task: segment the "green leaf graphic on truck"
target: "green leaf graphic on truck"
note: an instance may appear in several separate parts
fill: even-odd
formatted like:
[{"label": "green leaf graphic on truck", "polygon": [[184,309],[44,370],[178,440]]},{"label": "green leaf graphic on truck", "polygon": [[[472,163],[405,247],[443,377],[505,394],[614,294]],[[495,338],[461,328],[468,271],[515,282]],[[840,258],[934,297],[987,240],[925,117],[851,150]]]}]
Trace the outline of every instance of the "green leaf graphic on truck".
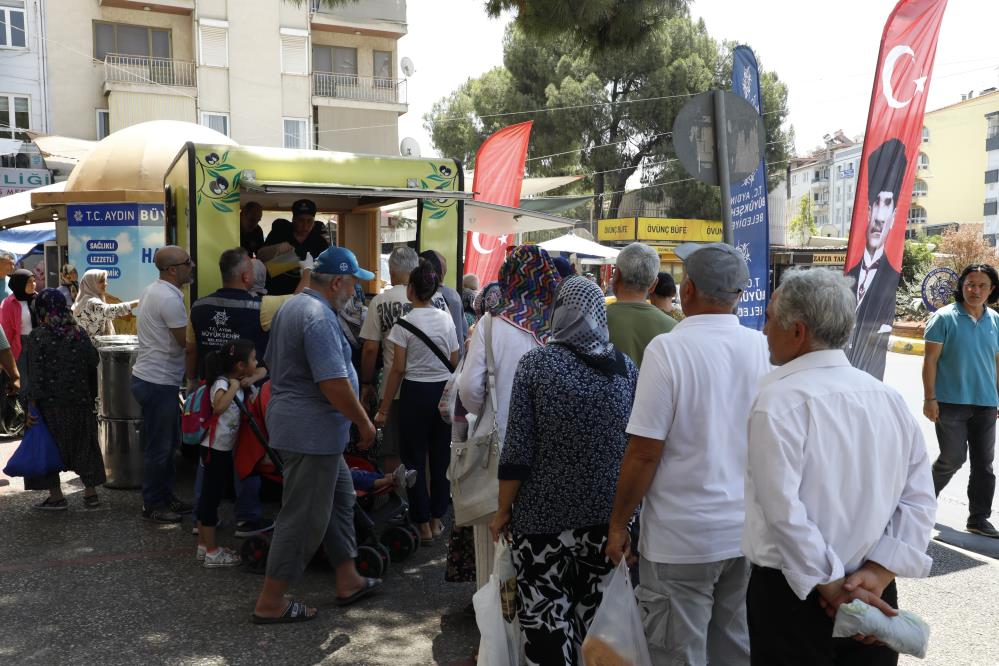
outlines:
[{"label": "green leaf graphic on truck", "polygon": [[210,152],[203,156],[197,156],[197,205],[201,205],[204,198],[208,198],[215,209],[224,213],[232,212],[238,208],[241,171],[234,165],[227,162],[230,151],[226,150],[221,156],[216,152]]},{"label": "green leaf graphic on truck", "polygon": [[[427,190],[457,190],[457,176],[452,166],[429,163],[432,172],[420,179],[421,188]],[[424,212],[430,220],[438,220],[444,218],[451,208],[455,207],[456,199],[424,199],[423,204]]]}]

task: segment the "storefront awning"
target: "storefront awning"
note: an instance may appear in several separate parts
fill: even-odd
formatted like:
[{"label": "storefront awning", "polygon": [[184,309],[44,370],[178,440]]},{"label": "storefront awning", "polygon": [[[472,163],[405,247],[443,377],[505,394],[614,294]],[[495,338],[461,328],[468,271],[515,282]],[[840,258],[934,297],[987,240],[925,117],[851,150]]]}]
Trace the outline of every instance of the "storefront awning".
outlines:
[{"label": "storefront awning", "polygon": [[54,222],[41,223],[23,226],[17,228],[0,230],[0,249],[8,251],[15,255],[18,260],[31,251],[37,245],[56,239],[56,226]]},{"label": "storefront awning", "polygon": [[4,228],[31,222],[51,219],[52,210],[44,208],[35,208],[32,204],[32,195],[36,193],[56,193],[61,192],[65,189],[66,181],[52,184],[2,197],[0,197],[0,228]]},{"label": "storefront awning", "polygon": [[616,258],[621,250],[602,245],[571,233],[564,236],[540,243],[539,246],[549,252],[557,252],[567,254],[587,255],[591,257],[608,258]]},{"label": "storefront awning", "polygon": [[550,214],[475,201],[467,201],[464,207],[464,230],[498,236],[552,229],[570,229],[575,226],[576,220]]}]

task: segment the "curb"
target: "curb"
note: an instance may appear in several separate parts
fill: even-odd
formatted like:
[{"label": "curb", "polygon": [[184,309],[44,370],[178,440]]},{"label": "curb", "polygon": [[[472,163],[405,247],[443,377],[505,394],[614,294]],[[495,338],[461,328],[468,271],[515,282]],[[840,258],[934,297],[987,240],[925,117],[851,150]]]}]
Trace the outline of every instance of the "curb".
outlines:
[{"label": "curb", "polygon": [[924,355],[925,343],[923,339],[907,338],[891,335],[889,341],[889,350],[898,353],[914,355]]}]

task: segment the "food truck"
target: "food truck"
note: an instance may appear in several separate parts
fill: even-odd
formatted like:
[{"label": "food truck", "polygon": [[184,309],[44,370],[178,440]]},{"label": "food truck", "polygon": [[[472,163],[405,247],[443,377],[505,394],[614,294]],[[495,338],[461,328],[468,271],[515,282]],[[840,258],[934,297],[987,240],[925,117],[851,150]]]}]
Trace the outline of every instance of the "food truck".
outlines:
[{"label": "food truck", "polygon": [[502,236],[544,229],[571,228],[575,221],[555,215],[475,201],[467,190],[461,163],[454,159],[375,156],[309,150],[189,143],[184,145],[164,176],[166,242],[186,248],[197,266],[196,277],[189,297],[193,300],[222,286],[216,260],[224,250],[239,246],[239,213],[242,206],[252,201],[260,204],[265,211],[290,211],[293,201],[306,197],[316,203],[319,215],[336,215],[337,223],[333,243],[353,250],[362,266],[376,272],[376,280],[362,285],[367,293],[376,293],[380,271],[380,216],[387,210],[416,204],[416,251],[432,249],[442,253],[447,263],[446,284],[460,289],[465,231]]}]

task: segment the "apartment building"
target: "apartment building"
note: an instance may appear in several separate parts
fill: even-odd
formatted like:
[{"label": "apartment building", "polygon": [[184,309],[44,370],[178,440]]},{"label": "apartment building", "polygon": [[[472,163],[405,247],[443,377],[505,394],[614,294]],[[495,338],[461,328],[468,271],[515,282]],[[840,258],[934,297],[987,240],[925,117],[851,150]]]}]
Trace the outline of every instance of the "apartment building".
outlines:
[{"label": "apartment building", "polygon": [[[398,40],[407,33],[405,0],[372,0],[330,8],[315,0],[149,0],[0,0],[0,16],[7,31],[0,50],[21,48],[27,53],[20,71],[0,68],[0,120],[6,93],[8,109],[22,109],[27,98],[28,113],[9,111],[15,126],[84,139],[99,139],[118,129],[148,120],[171,119],[205,124],[242,144],[383,154],[398,153],[398,117],[407,111],[406,82],[399,71]],[[22,45],[11,45],[11,27],[23,24]]]},{"label": "apartment building", "polygon": [[21,145],[4,143],[14,149],[5,149],[0,156],[0,168],[40,169],[44,167],[40,153],[28,141],[27,135],[17,129],[39,128],[43,130],[47,127],[44,92],[41,82],[44,70],[42,36],[35,26],[41,25],[39,0],[0,0],[0,140],[21,140]]},{"label": "apartment building", "polygon": [[984,230],[985,236],[992,246],[996,246],[999,235],[999,212],[996,207],[999,203],[999,110],[985,114],[987,128],[986,133],[986,169],[984,181],[985,185],[984,216]]}]

